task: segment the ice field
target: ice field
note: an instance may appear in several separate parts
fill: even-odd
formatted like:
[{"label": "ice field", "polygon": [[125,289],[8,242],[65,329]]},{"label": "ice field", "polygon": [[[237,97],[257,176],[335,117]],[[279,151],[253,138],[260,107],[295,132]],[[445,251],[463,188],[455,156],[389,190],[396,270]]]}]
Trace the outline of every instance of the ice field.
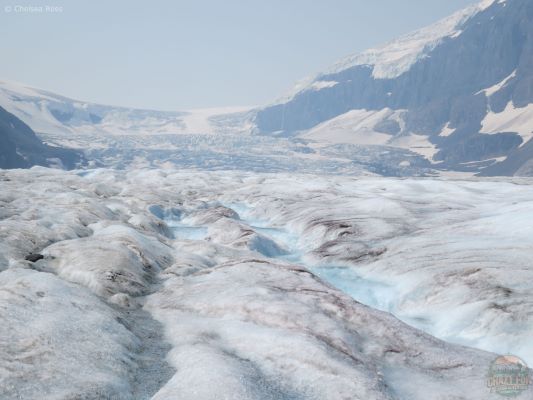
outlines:
[{"label": "ice field", "polygon": [[[296,174],[263,174],[239,172],[198,172],[169,170],[98,170],[69,172],[35,168],[0,172],[0,398],[7,399],[341,399],[487,399],[499,397],[490,393],[485,381],[490,362],[499,354],[516,354],[532,365],[533,355],[530,339],[533,330],[532,281],[533,228],[530,222],[533,203],[533,188],[528,180],[459,181],[427,179],[359,178]],[[30,253],[44,256],[35,262],[24,260]]]}]

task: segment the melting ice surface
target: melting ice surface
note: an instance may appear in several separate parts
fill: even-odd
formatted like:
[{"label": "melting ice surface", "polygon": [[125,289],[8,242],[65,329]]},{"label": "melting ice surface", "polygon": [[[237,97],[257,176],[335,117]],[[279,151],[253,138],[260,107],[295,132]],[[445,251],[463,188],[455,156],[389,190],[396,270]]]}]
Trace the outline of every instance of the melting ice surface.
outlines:
[{"label": "melting ice surface", "polygon": [[303,255],[307,252],[298,245],[298,238],[294,235],[281,228],[265,227],[263,223],[255,221],[251,227],[258,232],[263,234],[271,238],[289,250],[289,254],[279,256],[278,258],[304,266],[325,281],[349,295],[356,300],[364,304],[383,311],[392,312],[393,288],[386,284],[371,280],[365,279],[358,274],[352,266],[337,265],[327,265],[311,266],[303,260]]},{"label": "melting ice surface", "polygon": [[[37,168],[29,170],[0,171],[2,214],[0,230],[0,338],[0,387],[0,399],[56,400],[58,392],[69,398],[97,398],[136,399],[191,399],[197,400],[240,399],[254,400],[353,399],[374,400],[443,398],[497,400],[486,388],[486,372],[495,356],[479,349],[517,355],[532,366],[531,273],[533,186],[498,182],[450,182],[431,180],[356,179],[345,177],[322,177],[165,171],[97,171],[91,177]],[[31,266],[23,258],[37,249],[45,258]],[[471,348],[454,345],[457,338],[469,339]],[[340,294],[335,285],[369,307]],[[392,315],[431,334],[427,335],[403,323]],[[299,265],[306,266],[323,280],[304,272]],[[163,221],[174,229],[174,241]]]},{"label": "melting ice surface", "polygon": [[[250,209],[247,205],[238,203],[225,205],[234,210],[242,217],[241,221],[248,225],[256,232],[273,240],[284,248],[288,250],[287,254],[279,254],[272,257],[304,266],[322,279],[350,296],[359,302],[382,311],[393,312],[394,288],[383,283],[366,279],[360,276],[352,266],[334,265],[327,265],[311,266],[302,259],[307,250],[300,244],[298,236],[282,228],[270,226],[268,221],[253,218],[250,214]],[[208,230],[207,226],[197,226],[188,224],[180,219],[169,219],[166,223],[172,230],[176,239],[187,240],[204,240],[207,236]]]},{"label": "melting ice surface", "polygon": [[[471,321],[480,308],[485,306],[482,300],[451,309],[441,308],[432,304],[426,309],[413,303],[426,296],[423,287],[410,292],[405,288],[413,283],[404,279],[392,282],[385,276],[364,273],[366,269],[336,261],[323,261],[310,264],[308,256],[313,249],[306,239],[295,233],[290,226],[279,221],[269,221],[268,214],[257,218],[257,211],[254,206],[243,203],[226,203],[222,205],[238,213],[241,223],[273,241],[286,251],[280,254],[261,252],[268,257],[279,259],[303,266],[329,284],[344,292],[355,300],[372,308],[390,313],[409,325],[449,342],[500,353],[511,353],[516,349],[524,353],[519,345],[515,344],[514,338],[510,337],[501,340],[482,336],[477,332],[486,328],[471,328]],[[186,220],[171,224],[177,237],[185,239],[200,240],[206,238],[206,228],[201,226],[187,225]],[[456,296],[463,296],[460,292]]]},{"label": "melting ice surface", "polygon": [[170,219],[167,222],[167,224],[172,231],[176,239],[187,240],[203,240],[207,236],[208,228],[204,226],[194,226],[185,224],[180,221],[182,220]]},{"label": "melting ice surface", "polygon": [[336,265],[327,265],[311,266],[303,260],[303,256],[309,249],[305,249],[305,244],[301,243],[297,235],[290,232],[285,229],[271,226],[269,221],[259,220],[252,217],[252,209],[246,204],[239,203],[237,204],[227,204],[226,206],[233,209],[238,212],[245,222],[251,226],[255,231],[271,238],[288,250],[288,254],[279,256],[281,259],[299,264],[304,266],[325,281],[346,293],[356,300],[364,304],[383,311],[392,312],[392,303],[394,295],[394,291],[392,287],[383,283],[365,279],[358,274],[352,266]]},{"label": "melting ice surface", "polygon": [[354,271],[353,267],[337,267],[326,266],[320,267],[308,268],[318,276],[332,285],[336,287],[360,302],[367,305],[380,310],[389,312],[393,312],[394,289],[388,285],[383,283],[362,278]]}]

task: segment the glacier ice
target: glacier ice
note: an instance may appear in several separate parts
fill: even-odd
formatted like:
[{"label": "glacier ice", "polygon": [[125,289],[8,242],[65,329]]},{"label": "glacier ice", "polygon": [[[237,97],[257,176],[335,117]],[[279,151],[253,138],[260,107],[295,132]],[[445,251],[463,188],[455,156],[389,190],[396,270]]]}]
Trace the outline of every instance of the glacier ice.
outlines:
[{"label": "glacier ice", "polygon": [[[66,172],[35,168],[24,171],[0,171],[0,390],[1,399],[114,399],[417,399],[492,399],[484,380],[494,352],[512,352],[533,364],[528,342],[532,329],[531,266],[532,233],[529,220],[533,191],[528,180],[462,181],[336,177],[332,176],[162,170],[99,170]],[[29,252],[45,256],[33,264],[24,259]]]}]

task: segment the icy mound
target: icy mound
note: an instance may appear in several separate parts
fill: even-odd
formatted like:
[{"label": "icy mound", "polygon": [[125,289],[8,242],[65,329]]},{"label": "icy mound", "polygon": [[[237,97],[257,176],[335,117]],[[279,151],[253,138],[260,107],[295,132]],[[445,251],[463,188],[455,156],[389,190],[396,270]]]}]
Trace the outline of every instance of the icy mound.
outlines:
[{"label": "icy mound", "polygon": [[121,293],[133,296],[145,294],[161,268],[168,265],[171,258],[170,249],[155,238],[144,235],[132,228],[122,225],[110,225],[103,228],[92,225],[90,226],[95,232],[91,237],[64,241],[50,246],[43,253],[45,257],[50,259],[47,263],[47,267],[66,280],[82,284],[101,296],[111,296]]},{"label": "icy mound", "polygon": [[[221,398],[250,399],[344,399],[392,399],[394,390],[404,390],[390,375],[398,367],[407,368],[408,372],[426,380],[426,391],[459,395],[467,381],[479,388],[478,395],[483,392],[483,377],[474,372],[490,360],[490,356],[451,346],[415,331],[386,314],[369,309],[326,285],[303,268],[257,260],[242,260],[227,263],[184,278],[170,276],[162,290],[150,298],[148,307],[167,328],[167,334],[174,346],[169,359],[179,371],[156,398],[217,399]],[[444,389],[447,380],[454,380],[458,387]],[[217,387],[216,394],[211,391],[212,385]]]},{"label": "icy mound", "polygon": [[58,171],[39,168],[34,168],[31,172],[21,171],[13,171],[8,174],[2,174],[0,178],[2,190],[0,190],[0,214],[2,230],[0,228],[0,271],[7,268],[10,263],[16,263],[30,253],[37,252],[52,243],[91,235],[91,230],[88,225],[107,219],[112,220],[118,217],[100,201],[97,194],[93,192],[87,187],[73,187],[79,179],[76,175],[65,175]]},{"label": "icy mound", "polygon": [[139,345],[136,337],[117,321],[119,315],[82,287],[68,283],[50,274],[21,269],[11,269],[0,274],[0,398],[5,399],[93,399],[100,398],[131,399],[130,372],[135,368],[133,353]]},{"label": "icy mound", "polygon": [[270,238],[257,232],[245,225],[230,219],[225,218],[219,220],[210,226],[208,231],[209,235],[207,240],[237,248],[244,248],[252,251],[256,251],[261,254],[267,257],[275,257],[285,254],[287,251]]}]

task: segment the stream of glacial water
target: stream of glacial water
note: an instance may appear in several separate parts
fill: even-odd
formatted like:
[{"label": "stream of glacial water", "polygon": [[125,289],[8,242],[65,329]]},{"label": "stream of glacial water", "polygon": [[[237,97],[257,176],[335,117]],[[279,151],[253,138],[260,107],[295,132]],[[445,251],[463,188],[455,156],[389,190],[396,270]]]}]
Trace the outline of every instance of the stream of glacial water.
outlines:
[{"label": "stream of glacial water", "polygon": [[[249,217],[249,211],[243,205],[225,205],[238,212],[241,217],[240,222],[246,224],[256,232],[271,239],[287,251],[287,253],[269,257],[279,259],[303,266],[326,282],[342,291],[361,303],[383,311],[392,312],[391,306],[395,289],[383,283],[365,279],[358,274],[352,266],[342,265],[324,265],[312,266],[305,262],[303,257],[307,251],[301,247],[298,237],[283,228],[271,226],[269,221],[258,220]],[[176,239],[185,240],[205,240],[208,235],[208,227],[188,224],[180,219],[167,219],[167,224],[172,230]]]},{"label": "stream of glacial water", "polygon": [[[285,250],[279,253],[263,252],[263,256],[270,258],[282,260],[303,266],[327,283],[347,294],[355,300],[372,308],[390,313],[408,325],[448,342],[489,351],[500,354],[527,354],[520,342],[515,345],[512,341],[502,343],[498,338],[471,335],[465,327],[468,319],[452,310],[436,308],[430,311],[415,312],[402,310],[401,302],[406,299],[401,287],[379,281],[367,279],[359,274],[357,267],[350,265],[326,264],[310,265],[306,260],[306,254],[313,250],[304,244],[299,236],[282,226],[277,226],[271,221],[254,218],[253,208],[242,204],[222,204],[237,212],[240,218],[240,222],[248,226],[256,232],[268,238]],[[204,240],[208,238],[208,227],[192,225],[185,219],[167,220],[167,224],[173,231],[176,238],[183,240]],[[476,308],[476,303],[471,306]],[[255,250],[261,252],[261,248]]]}]

